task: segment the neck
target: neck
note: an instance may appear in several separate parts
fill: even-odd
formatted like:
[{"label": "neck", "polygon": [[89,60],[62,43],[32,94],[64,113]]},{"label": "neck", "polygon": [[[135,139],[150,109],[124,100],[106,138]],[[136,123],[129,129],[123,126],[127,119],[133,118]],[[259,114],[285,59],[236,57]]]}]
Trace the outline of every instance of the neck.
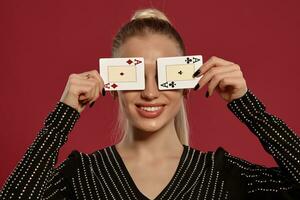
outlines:
[{"label": "neck", "polygon": [[183,147],[177,135],[175,128],[174,121],[172,121],[162,128],[154,132],[147,132],[139,130],[132,128],[126,135],[126,136],[117,146],[121,149],[128,152],[134,152],[135,155],[139,157],[148,156],[146,157],[151,158],[181,154]]}]

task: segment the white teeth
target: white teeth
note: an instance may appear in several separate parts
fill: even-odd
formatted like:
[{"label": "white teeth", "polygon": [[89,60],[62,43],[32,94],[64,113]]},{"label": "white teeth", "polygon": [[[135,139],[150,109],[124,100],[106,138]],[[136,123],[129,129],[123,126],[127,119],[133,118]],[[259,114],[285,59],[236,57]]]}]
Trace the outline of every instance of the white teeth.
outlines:
[{"label": "white teeth", "polygon": [[150,111],[156,111],[162,108],[161,107],[161,106],[157,107],[139,107],[142,109],[146,111],[152,112]]}]

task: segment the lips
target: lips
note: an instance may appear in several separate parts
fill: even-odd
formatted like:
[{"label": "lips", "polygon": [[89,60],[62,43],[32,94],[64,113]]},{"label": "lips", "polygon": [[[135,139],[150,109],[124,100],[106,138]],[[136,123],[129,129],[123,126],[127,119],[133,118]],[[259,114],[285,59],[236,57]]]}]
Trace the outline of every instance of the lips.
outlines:
[{"label": "lips", "polygon": [[155,118],[157,117],[163,112],[164,108],[165,105],[163,104],[138,104],[137,106],[137,110],[141,117],[150,118]]}]

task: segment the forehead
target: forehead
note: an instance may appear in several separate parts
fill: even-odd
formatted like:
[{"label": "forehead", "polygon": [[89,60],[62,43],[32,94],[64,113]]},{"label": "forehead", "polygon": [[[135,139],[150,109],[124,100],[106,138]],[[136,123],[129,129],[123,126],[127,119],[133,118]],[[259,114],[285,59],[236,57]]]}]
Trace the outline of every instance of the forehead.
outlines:
[{"label": "forehead", "polygon": [[144,57],[146,66],[148,64],[156,64],[156,59],[160,57],[182,56],[182,53],[179,47],[179,46],[175,40],[167,36],[160,34],[145,34],[147,35],[138,36],[134,36],[127,39],[121,46],[119,50],[119,53],[120,57]]}]

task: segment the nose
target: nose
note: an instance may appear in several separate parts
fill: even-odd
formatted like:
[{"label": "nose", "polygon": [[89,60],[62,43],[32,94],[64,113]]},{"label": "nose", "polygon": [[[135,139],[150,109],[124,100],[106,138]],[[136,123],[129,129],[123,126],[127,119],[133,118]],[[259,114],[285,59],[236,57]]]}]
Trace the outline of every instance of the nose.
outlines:
[{"label": "nose", "polygon": [[145,88],[141,93],[142,98],[148,100],[153,100],[159,97],[160,92],[159,91],[157,85],[157,81],[155,77],[150,77],[145,79]]}]

